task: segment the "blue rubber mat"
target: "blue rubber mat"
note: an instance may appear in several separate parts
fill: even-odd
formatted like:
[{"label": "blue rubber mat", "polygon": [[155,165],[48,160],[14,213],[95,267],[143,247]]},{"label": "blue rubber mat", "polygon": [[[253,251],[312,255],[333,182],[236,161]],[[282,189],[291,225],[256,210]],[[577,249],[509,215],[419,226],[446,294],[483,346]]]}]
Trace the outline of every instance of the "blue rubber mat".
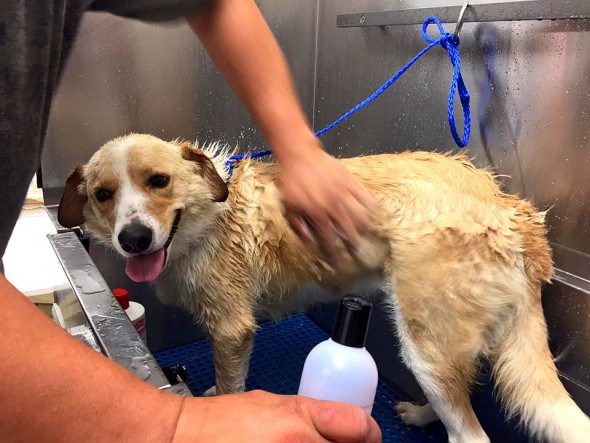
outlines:
[{"label": "blue rubber mat", "polygon": [[[249,377],[247,381],[247,390],[260,389],[279,394],[297,394],[300,376],[307,355],[316,344],[328,338],[327,334],[305,315],[294,315],[276,323],[272,322],[263,323],[255,337],[253,354],[251,360]],[[384,442],[397,443],[430,442],[447,442],[447,435],[441,423],[433,424],[424,429],[410,428],[397,418],[393,410],[393,405],[399,400],[409,400],[401,391],[380,379],[373,411],[374,417],[381,427]],[[187,371],[187,384],[195,397],[214,385],[214,371],[210,343],[205,340],[158,353],[155,356],[161,366],[184,365]]]}]

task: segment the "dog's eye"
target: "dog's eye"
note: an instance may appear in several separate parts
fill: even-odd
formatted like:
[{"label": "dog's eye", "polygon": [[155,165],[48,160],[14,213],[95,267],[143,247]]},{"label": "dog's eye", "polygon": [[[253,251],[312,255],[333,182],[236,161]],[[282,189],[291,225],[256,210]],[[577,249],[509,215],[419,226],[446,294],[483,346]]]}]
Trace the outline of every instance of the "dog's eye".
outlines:
[{"label": "dog's eye", "polygon": [[98,189],[94,194],[96,199],[100,202],[103,202],[112,198],[112,192],[109,191],[104,189]]},{"label": "dog's eye", "polygon": [[158,174],[154,174],[156,175],[151,176],[149,180],[150,187],[151,186],[155,188],[164,188],[168,185],[170,177],[169,177],[165,175]]}]

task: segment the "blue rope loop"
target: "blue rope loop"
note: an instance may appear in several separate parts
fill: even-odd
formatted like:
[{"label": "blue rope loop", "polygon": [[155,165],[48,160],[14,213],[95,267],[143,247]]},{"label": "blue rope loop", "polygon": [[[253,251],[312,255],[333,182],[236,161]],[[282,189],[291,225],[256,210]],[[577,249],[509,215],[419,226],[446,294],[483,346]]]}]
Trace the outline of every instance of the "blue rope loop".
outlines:
[{"label": "blue rope loop", "polygon": [[[440,45],[446,50],[453,66],[453,73],[448,96],[448,120],[451,133],[456,144],[461,148],[465,147],[469,142],[471,129],[470,104],[470,97],[461,74],[461,64],[459,47],[460,39],[453,34],[445,32],[441,22],[437,17],[431,16],[426,19],[422,26],[422,37],[429,45],[423,49],[396,73],[384,83],[371,95],[342,115],[338,119],[316,132],[314,136],[318,137],[329,131],[372,102],[380,96],[426,53],[436,46]],[[226,164],[230,178],[233,171],[234,162],[247,158],[254,159],[273,154],[270,150],[260,152],[248,154],[237,154],[230,157]],[[454,114],[455,98],[457,90],[463,111],[463,137],[461,138],[457,130]],[[432,24],[437,26],[440,36],[437,40],[428,34],[428,27]]]},{"label": "blue rope loop", "polygon": [[[469,93],[464,83],[461,72],[461,64],[459,47],[460,39],[453,34],[445,32],[441,22],[437,17],[431,16],[422,24],[422,35],[423,39],[432,44],[426,49],[429,50],[431,46],[440,44],[447,52],[453,66],[453,74],[448,97],[448,119],[451,132],[455,142],[461,149],[469,143],[471,125],[470,108],[470,98]],[[454,109],[455,95],[458,89],[460,101],[463,109],[464,125],[464,134],[463,138],[460,137],[457,130],[454,114]],[[430,37],[427,30],[430,24],[436,24],[441,37],[436,40]]]}]

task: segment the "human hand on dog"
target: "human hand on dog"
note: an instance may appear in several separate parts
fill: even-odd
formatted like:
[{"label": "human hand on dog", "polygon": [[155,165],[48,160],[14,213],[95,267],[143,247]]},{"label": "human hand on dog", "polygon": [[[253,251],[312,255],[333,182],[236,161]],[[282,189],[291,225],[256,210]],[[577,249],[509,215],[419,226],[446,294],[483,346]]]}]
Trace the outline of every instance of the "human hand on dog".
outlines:
[{"label": "human hand on dog", "polygon": [[299,236],[316,243],[320,248],[330,263],[337,266],[339,261],[337,243],[338,238],[349,248],[357,248],[361,238],[371,228],[371,215],[376,206],[375,200],[356,178],[337,160],[323,150],[319,141],[315,136],[302,145],[297,146],[295,151],[274,152],[279,164],[280,174],[280,189],[288,221]]},{"label": "human hand on dog", "polygon": [[338,269],[339,259],[336,244],[339,238],[350,248],[355,248],[369,227],[369,216],[374,202],[370,195],[346,168],[323,150],[319,141],[310,128],[297,96],[285,58],[254,1],[226,0],[213,2],[209,8],[191,18],[189,22],[211,57],[256,121],[279,163],[281,192],[290,224],[300,237],[311,240],[318,244],[330,264]]},{"label": "human hand on dog", "polygon": [[381,432],[375,421],[361,409],[347,404],[315,400],[296,396],[282,396],[260,391],[251,391],[247,393],[185,400],[176,428],[174,443],[198,441],[207,442],[327,442],[346,443],[361,442],[374,443],[381,441]]}]

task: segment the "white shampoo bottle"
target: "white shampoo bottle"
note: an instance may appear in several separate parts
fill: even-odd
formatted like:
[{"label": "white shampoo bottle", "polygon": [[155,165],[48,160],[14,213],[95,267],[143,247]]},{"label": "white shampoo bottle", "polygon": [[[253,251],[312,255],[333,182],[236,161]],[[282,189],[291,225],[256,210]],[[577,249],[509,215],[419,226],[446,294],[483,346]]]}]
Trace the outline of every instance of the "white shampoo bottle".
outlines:
[{"label": "white shampoo bottle", "polygon": [[346,402],[359,406],[370,414],[373,408],[378,380],[378,373],[376,365],[371,355],[365,348],[366,337],[372,308],[371,303],[358,296],[348,296],[341,300],[336,320],[331,338],[315,346],[309,354],[305,362],[299,388],[298,395],[317,399]]}]

